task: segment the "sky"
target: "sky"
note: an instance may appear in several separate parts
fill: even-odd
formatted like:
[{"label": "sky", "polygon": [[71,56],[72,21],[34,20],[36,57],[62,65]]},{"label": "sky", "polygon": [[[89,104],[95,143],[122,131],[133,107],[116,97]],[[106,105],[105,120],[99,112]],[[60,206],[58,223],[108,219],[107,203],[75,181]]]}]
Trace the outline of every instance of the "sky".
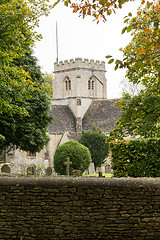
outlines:
[{"label": "sky", "polygon": [[63,3],[58,4],[51,12],[48,17],[43,16],[40,20],[40,26],[36,30],[37,32],[42,34],[43,39],[39,42],[36,42],[34,50],[36,58],[37,57],[43,73],[47,72],[51,74],[54,70],[54,62],[56,62],[57,55],[56,38],[56,21],[58,28],[58,60],[61,61],[72,59],[77,57],[98,60],[106,62],[107,93],[107,98],[109,99],[121,97],[122,92],[121,83],[125,77],[125,70],[114,70],[114,64],[108,65],[105,56],[112,55],[116,59],[122,59],[122,52],[118,49],[125,47],[131,40],[130,34],[121,34],[122,29],[125,27],[123,18],[131,11],[135,16],[137,7],[139,6],[140,0],[133,2],[125,3],[122,9],[115,11],[118,13],[108,16],[107,22],[100,21],[98,25],[90,16],[84,18],[78,17],[78,14],[73,13],[71,8],[65,7]]}]

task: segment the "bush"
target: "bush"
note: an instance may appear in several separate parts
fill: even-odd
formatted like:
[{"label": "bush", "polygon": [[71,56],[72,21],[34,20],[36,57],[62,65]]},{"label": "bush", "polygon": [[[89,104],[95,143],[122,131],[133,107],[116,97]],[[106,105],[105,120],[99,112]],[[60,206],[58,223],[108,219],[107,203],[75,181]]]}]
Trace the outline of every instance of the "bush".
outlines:
[{"label": "bush", "polygon": [[160,139],[155,139],[151,138],[153,139],[140,139],[125,141],[110,142],[110,146],[112,153],[112,166],[113,172],[115,177],[124,177],[128,176],[133,177],[160,177]]},{"label": "bush", "polygon": [[93,128],[91,130],[87,131],[83,131],[82,134],[78,140],[78,142],[82,144],[87,147],[88,147],[89,151],[90,151],[92,160],[94,164],[95,168],[99,166],[104,163],[105,159],[108,155],[109,145],[110,144],[106,143],[107,137],[105,134],[103,134],[99,127],[93,126]]},{"label": "bush", "polygon": [[69,158],[72,163],[70,166],[70,173],[71,175],[72,171],[76,169],[81,171],[82,173],[86,170],[87,170],[91,162],[91,155],[89,149],[76,141],[69,141],[61,145],[56,149],[54,157],[54,168],[57,174],[66,175],[66,167],[65,163],[67,158]]}]

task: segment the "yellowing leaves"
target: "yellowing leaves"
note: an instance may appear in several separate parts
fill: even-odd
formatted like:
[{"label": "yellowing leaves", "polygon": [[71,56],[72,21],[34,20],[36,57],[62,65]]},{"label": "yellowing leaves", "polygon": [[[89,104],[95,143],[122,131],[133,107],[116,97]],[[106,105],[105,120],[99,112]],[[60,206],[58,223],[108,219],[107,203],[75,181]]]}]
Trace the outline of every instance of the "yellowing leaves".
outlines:
[{"label": "yellowing leaves", "polygon": [[146,54],[146,50],[145,49],[141,49],[140,51],[139,49],[139,53],[140,55],[144,54],[145,55]]},{"label": "yellowing leaves", "polygon": [[150,30],[148,27],[145,27],[144,32],[148,34],[150,34],[151,31]]}]

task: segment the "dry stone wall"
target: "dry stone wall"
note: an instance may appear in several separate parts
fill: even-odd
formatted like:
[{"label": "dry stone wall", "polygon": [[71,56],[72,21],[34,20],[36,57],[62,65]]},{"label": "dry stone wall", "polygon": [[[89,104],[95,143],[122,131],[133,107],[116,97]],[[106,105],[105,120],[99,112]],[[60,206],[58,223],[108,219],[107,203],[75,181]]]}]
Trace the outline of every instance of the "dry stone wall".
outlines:
[{"label": "dry stone wall", "polygon": [[0,240],[14,239],[33,240],[56,240],[60,239],[67,240],[86,240],[101,239],[105,240],[110,239],[118,240],[123,239],[142,240],[156,240],[160,239],[160,179],[134,179],[126,178],[122,179],[86,178],[39,178],[24,178],[0,177]]}]

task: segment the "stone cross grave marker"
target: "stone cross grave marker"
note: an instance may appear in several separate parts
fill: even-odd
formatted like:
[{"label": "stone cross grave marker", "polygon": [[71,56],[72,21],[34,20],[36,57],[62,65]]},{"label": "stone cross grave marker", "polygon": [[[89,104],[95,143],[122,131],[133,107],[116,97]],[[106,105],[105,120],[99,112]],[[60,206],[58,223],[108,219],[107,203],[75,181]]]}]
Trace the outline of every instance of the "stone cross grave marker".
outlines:
[{"label": "stone cross grave marker", "polygon": [[70,158],[67,158],[65,163],[66,167],[66,175],[69,176],[69,171],[70,165],[73,163],[68,159]]}]

